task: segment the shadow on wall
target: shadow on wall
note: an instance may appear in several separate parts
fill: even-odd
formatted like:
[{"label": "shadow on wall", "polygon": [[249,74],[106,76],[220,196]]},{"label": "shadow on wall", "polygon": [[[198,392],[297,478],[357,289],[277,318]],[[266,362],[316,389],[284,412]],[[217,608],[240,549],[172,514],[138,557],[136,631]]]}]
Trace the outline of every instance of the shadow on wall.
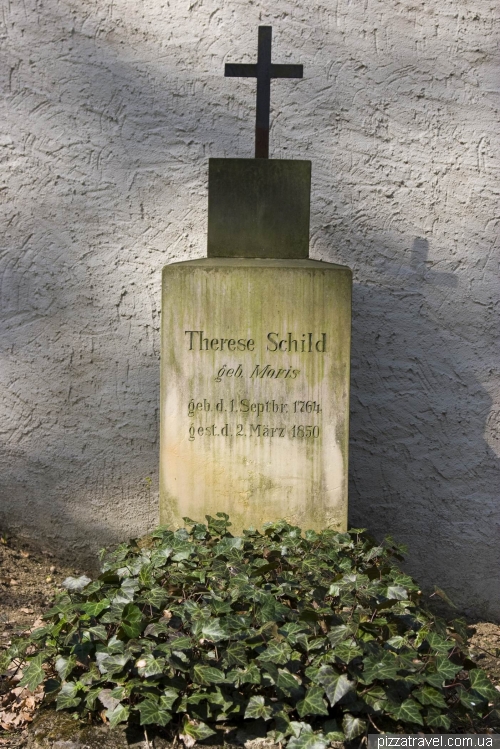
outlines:
[{"label": "shadow on wall", "polygon": [[[214,152],[223,148],[224,132],[236,131],[238,112],[219,102],[217,111],[210,90],[202,89],[186,69],[129,59],[116,36],[95,39],[91,32],[75,30],[72,16],[48,4],[43,10],[48,35],[42,46],[39,35],[29,41],[30,25],[26,22],[24,45],[34,57],[23,81],[13,73],[10,94],[15,135],[10,156],[23,162],[22,189],[16,184],[15,172],[3,206],[8,216],[1,276],[2,360],[0,386],[4,415],[0,437],[0,527],[41,539],[56,552],[92,564],[96,548],[145,531],[157,524],[157,491],[145,490],[144,476],[151,476],[156,490],[158,467],[159,327],[160,270],[176,250],[180,235],[192,227],[190,213],[207,199],[200,185],[207,164],[200,161],[206,145],[217,141]],[[175,204],[183,205],[185,213],[175,214]],[[71,43],[70,50],[60,54],[63,43]],[[41,33],[35,16],[33,34]]]},{"label": "shadow on wall", "polygon": [[[490,396],[471,373],[472,346],[434,320],[428,299],[436,287],[456,288],[457,282],[453,274],[436,272],[428,267],[428,240],[417,238],[413,243],[409,268],[399,276],[399,287],[385,288],[355,284],[353,298],[353,340],[351,385],[350,522],[354,527],[366,527],[379,538],[389,534],[408,545],[407,569],[428,588],[437,583],[464,610],[486,618],[500,618],[498,571],[500,567],[499,543],[500,517],[497,497],[492,490],[498,483],[499,460],[484,439],[485,424],[491,405]],[[393,487],[405,487],[404,494]]]}]

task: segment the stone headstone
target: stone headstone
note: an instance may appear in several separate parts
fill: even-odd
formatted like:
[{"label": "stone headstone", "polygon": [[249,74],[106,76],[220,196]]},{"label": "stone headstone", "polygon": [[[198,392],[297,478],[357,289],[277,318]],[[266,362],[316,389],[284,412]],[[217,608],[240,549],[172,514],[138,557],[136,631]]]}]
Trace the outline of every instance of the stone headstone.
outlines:
[{"label": "stone headstone", "polygon": [[282,517],[305,528],[345,530],[347,517],[348,426],[351,292],[351,271],[345,267],[308,259],[310,184],[310,162],[258,159],[209,160],[208,259],[169,264],[163,271],[161,389],[160,518],[163,524],[177,527],[185,516],[201,521],[221,511],[230,514],[236,531]]}]

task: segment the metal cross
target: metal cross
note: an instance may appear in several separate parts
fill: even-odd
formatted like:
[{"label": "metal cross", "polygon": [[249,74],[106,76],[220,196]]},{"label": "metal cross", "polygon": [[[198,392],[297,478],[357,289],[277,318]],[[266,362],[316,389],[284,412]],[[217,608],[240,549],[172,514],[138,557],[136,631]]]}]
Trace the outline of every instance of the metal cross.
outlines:
[{"label": "metal cross", "polygon": [[257,77],[256,110],[255,149],[255,158],[269,158],[270,98],[270,84],[272,78],[303,78],[303,66],[291,64],[275,64],[271,62],[272,26],[258,26],[258,58],[256,64],[244,64],[230,63],[225,65],[225,76],[232,77]]}]

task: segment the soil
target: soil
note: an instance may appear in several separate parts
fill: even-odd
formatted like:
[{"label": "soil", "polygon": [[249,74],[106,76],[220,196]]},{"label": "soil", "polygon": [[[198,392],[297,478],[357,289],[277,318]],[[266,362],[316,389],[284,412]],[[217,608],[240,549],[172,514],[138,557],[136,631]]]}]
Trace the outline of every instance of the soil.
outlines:
[{"label": "soil", "polygon": [[24,540],[9,538],[4,535],[0,537],[0,647],[5,646],[14,633],[24,630],[32,626],[35,619],[39,618],[49,605],[57,591],[61,590],[60,583],[68,576],[77,574],[78,570],[58,562],[52,553],[37,549]]},{"label": "soil", "polygon": [[[13,636],[41,624],[39,620],[57,592],[61,590],[61,583],[68,576],[76,576],[87,571],[58,561],[52,553],[36,547],[24,540],[4,535],[0,537],[0,651],[8,646]],[[11,689],[13,683],[0,680],[0,723],[3,714],[16,715],[16,722],[10,731],[0,727],[0,749],[85,749],[89,747],[106,747],[110,749],[126,747],[147,747],[147,740],[141,735],[127,735],[125,728],[118,728],[111,732],[103,726],[99,727],[78,728],[72,718],[66,713],[56,713],[52,710],[38,709],[43,693],[32,695],[27,690]],[[500,693],[500,625],[489,622],[469,620],[471,656],[486,672]],[[236,742],[243,743],[250,749],[249,744],[254,744],[263,749],[270,744],[260,737],[254,741]],[[150,749],[172,745],[156,737],[154,743],[149,741]],[[489,732],[500,733],[500,725],[490,724],[482,729]],[[12,691],[19,693],[12,702]]]},{"label": "soil", "polygon": [[[20,633],[36,626],[41,626],[41,615],[48,608],[56,593],[61,590],[61,582],[68,576],[78,574],[79,570],[62,563],[55,558],[54,554],[39,548],[25,540],[0,535],[0,652],[9,646],[12,638]],[[25,746],[26,728],[33,719],[36,714],[43,696],[43,688],[34,693],[12,686],[18,680],[19,674],[13,674],[13,680],[0,680],[0,749],[6,747],[10,749]]]}]

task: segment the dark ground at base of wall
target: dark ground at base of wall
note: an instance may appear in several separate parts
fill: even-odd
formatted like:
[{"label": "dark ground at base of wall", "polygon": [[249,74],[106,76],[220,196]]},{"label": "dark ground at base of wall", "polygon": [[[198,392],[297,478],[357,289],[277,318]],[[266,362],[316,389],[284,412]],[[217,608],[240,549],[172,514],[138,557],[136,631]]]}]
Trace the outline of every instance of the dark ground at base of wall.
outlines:
[{"label": "dark ground at base of wall", "polygon": [[[55,593],[61,589],[60,584],[65,577],[89,571],[79,568],[75,568],[56,560],[54,555],[21,539],[0,534],[0,649],[6,647],[17,632],[30,628],[48,607]],[[55,713],[51,710],[42,710],[37,714],[36,708],[18,710],[34,721],[23,721],[12,731],[0,730],[0,749],[123,749],[127,748],[146,749],[147,745],[143,734],[119,728],[111,731],[104,726],[91,726],[81,731],[67,713]],[[500,624],[469,619],[472,655],[479,665],[484,668],[500,692]],[[276,745],[252,733],[248,733],[225,737],[226,747],[246,744],[246,749],[270,749]],[[172,746],[171,742],[157,735],[150,743],[150,749],[165,749]],[[3,703],[5,691],[0,681],[0,720],[3,709],[12,714],[8,705]],[[500,725],[490,725],[495,733],[500,733]],[[205,749],[209,749],[208,745],[197,744]],[[457,616],[450,609],[449,616]],[[446,613],[439,605],[441,615]]]}]

